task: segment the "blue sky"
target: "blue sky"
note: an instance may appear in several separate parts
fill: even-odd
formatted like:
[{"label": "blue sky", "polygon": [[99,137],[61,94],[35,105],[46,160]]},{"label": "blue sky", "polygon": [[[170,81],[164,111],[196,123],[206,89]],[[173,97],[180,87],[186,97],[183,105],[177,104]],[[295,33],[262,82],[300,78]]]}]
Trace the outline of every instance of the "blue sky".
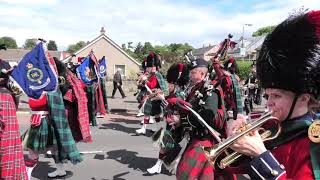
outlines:
[{"label": "blue sky", "polygon": [[27,38],[34,38],[41,37],[48,40],[55,40],[61,50],[65,49],[69,44],[73,44],[81,40],[86,41],[90,41],[99,35],[100,28],[104,26],[106,30],[106,35],[120,45],[127,42],[131,41],[134,45],[139,42],[150,42],[154,45],[161,45],[173,43],[188,43],[196,48],[205,45],[218,43],[230,33],[234,34],[235,39],[239,39],[242,33],[243,24],[253,24],[253,26],[245,26],[245,37],[251,36],[252,32],[263,26],[276,25],[286,18],[290,12],[303,6],[311,10],[320,9],[320,0],[314,0],[213,0],[173,0],[93,0],[70,0],[66,1],[58,0],[0,0],[0,36],[11,36],[17,40],[18,46],[22,46],[24,42]]}]

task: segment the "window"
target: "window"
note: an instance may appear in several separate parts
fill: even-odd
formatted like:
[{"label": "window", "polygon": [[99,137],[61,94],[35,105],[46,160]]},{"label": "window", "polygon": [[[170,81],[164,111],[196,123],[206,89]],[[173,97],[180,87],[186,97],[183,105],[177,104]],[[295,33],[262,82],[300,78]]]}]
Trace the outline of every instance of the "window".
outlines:
[{"label": "window", "polygon": [[125,73],[126,68],[125,70],[125,65],[115,65],[114,74],[119,68],[120,70],[120,72],[122,76],[125,76],[126,72]]}]

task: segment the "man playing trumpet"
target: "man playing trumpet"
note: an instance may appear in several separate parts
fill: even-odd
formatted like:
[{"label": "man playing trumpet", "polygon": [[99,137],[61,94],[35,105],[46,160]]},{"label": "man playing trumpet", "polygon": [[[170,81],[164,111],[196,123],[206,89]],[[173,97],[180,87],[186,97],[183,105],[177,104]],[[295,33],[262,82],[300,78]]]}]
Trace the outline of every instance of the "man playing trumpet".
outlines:
[{"label": "man playing trumpet", "polygon": [[311,109],[315,107],[319,107],[320,89],[320,11],[312,11],[305,14],[300,14],[292,16],[277,26],[272,33],[267,36],[262,46],[257,62],[257,76],[268,97],[267,105],[281,124],[282,131],[276,139],[263,143],[262,139],[257,130],[245,135],[232,145],[233,149],[252,158],[247,168],[248,172],[252,179],[294,179],[298,180],[320,179],[320,121],[316,119]]}]

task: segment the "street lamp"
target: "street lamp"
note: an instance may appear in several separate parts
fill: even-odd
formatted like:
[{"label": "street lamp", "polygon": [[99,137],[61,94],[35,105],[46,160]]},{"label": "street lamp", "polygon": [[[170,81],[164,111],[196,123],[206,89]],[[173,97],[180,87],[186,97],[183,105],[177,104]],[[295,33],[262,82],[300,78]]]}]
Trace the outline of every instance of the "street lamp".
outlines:
[{"label": "street lamp", "polygon": [[243,24],[242,38],[241,50],[244,51],[242,53],[242,57],[244,61],[245,54],[244,50],[245,52],[244,47],[244,27],[247,26],[252,26],[252,24]]},{"label": "street lamp", "polygon": [[243,24],[242,38],[242,49],[244,46],[244,27],[247,26],[252,26],[254,24]]}]

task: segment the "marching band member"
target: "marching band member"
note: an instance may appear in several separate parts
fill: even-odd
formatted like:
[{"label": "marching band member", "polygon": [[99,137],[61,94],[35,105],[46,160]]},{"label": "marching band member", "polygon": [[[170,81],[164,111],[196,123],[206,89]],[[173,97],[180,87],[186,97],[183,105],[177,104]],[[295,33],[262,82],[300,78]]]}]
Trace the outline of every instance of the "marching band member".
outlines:
[{"label": "marching band member", "polygon": [[[207,128],[200,123],[194,115],[188,113],[186,117],[181,119],[181,124],[188,124],[190,131],[190,139],[186,149],[179,164],[177,168],[176,176],[178,180],[185,179],[214,179],[215,174],[213,168],[207,160],[200,146],[211,147],[216,141]],[[219,98],[213,86],[211,81],[206,78],[208,71],[208,62],[202,59],[197,59],[192,62],[190,73],[190,78],[191,86],[187,90],[186,97],[187,95],[186,101],[190,103],[193,109],[198,112],[203,119],[207,122],[207,124],[218,131],[222,132],[224,131],[225,123],[224,119],[218,115]],[[220,98],[220,104],[222,99]]]},{"label": "marching band member", "polygon": [[63,165],[62,163],[68,160],[75,164],[80,162],[83,160],[75,144],[67,119],[62,96],[60,90],[57,90],[57,75],[51,61],[49,62],[47,58],[43,47],[44,43],[39,43],[35,48],[25,55],[16,68],[12,71],[11,75],[14,80],[29,97],[29,105],[31,109],[30,127],[26,139],[26,147],[29,151],[28,158],[25,162],[27,167],[27,171],[29,179],[34,168],[38,164],[39,154],[44,153],[49,149],[53,151],[53,156],[57,166],[57,171],[48,174],[48,177],[65,176],[67,172],[63,169]]},{"label": "marching band member", "polygon": [[0,179],[9,180],[28,180],[23,154],[20,135],[20,130],[16,114],[16,110],[18,106],[18,101],[16,104],[14,98],[18,95],[14,93],[8,85],[9,76],[8,76],[13,68],[9,64],[9,63],[0,59]]},{"label": "marching band member", "polygon": [[159,94],[159,99],[167,101],[163,101],[162,106],[164,106],[164,118],[166,121],[166,130],[161,129],[162,136],[160,140],[160,150],[159,154],[158,159],[155,165],[146,171],[151,174],[160,173],[162,168],[163,163],[168,166],[172,163],[173,159],[177,156],[180,151],[181,147],[178,143],[181,141],[182,135],[182,130],[181,126],[177,128],[176,121],[180,117],[179,112],[179,108],[172,104],[166,104],[169,102],[174,101],[175,98],[180,97],[183,99],[185,98],[183,92],[184,86],[188,83],[189,79],[189,71],[187,66],[183,64],[174,64],[168,69],[166,77],[168,84],[169,95],[165,97],[163,94]]},{"label": "marching band member", "polygon": [[281,124],[282,131],[276,139],[269,141],[264,144],[258,132],[254,131],[248,135],[244,136],[235,143],[232,148],[236,151],[251,157],[252,159],[247,168],[248,172],[252,179],[287,179],[302,180],[320,179],[320,121],[315,119],[314,114],[309,110],[315,106],[319,108],[320,91],[320,11],[310,11],[309,13],[293,15],[277,26],[272,33],[267,36],[263,44],[257,60],[257,76],[268,97],[267,105]]},{"label": "marching band member", "polygon": [[[145,81],[145,86],[146,86],[152,90],[160,89],[164,94],[167,94],[168,88],[166,83],[163,77],[157,70],[157,69],[160,65],[160,61],[159,60],[158,55],[151,51],[147,57],[147,61],[145,62],[146,70],[149,74],[149,75],[148,79],[145,75],[144,79],[146,82]],[[144,121],[142,127],[135,132],[138,134],[146,134],[146,127],[148,123],[154,119],[155,119],[156,123],[160,121],[160,116],[162,112],[161,104],[161,100],[150,101],[149,97],[146,101],[144,111]]]}]

